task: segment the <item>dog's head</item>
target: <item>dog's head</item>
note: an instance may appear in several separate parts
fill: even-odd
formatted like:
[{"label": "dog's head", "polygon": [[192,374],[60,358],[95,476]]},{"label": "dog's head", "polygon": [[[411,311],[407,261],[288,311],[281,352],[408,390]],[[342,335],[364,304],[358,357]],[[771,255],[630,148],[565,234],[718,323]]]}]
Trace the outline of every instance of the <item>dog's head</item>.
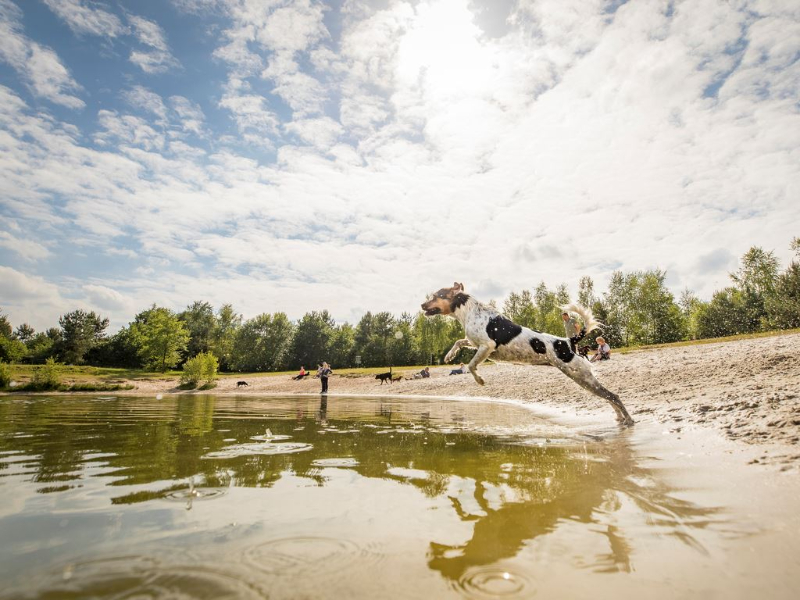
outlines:
[{"label": "dog's head", "polygon": [[421,307],[426,316],[433,316],[438,314],[445,315],[449,315],[454,311],[457,304],[457,296],[465,297],[463,284],[457,282],[451,287],[447,288],[443,288],[431,294],[427,301],[422,304]]}]

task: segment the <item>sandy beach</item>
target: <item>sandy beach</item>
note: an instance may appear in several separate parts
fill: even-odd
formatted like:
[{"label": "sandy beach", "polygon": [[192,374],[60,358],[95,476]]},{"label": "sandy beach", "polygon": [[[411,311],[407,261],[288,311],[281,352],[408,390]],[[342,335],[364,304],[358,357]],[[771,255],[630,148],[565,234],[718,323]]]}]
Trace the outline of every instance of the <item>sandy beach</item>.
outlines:
[{"label": "sandy beach", "polygon": [[[715,430],[728,439],[764,446],[764,454],[755,461],[782,465],[785,469],[800,462],[800,356],[796,350],[800,344],[800,333],[680,347],[655,348],[613,355],[612,360],[595,364],[595,371],[600,381],[620,396],[635,420],[665,423],[674,432],[690,426]],[[430,380],[410,380],[410,370],[402,381],[383,385],[372,376],[333,376],[330,381],[330,396],[349,394],[402,395],[512,399],[534,404],[551,412],[614,422],[614,413],[606,402],[584,391],[552,367],[532,367],[487,363],[481,367],[486,386],[478,386],[470,375],[450,376],[451,366],[432,367]],[[223,377],[211,393],[219,395],[312,394],[319,392],[319,381],[311,378],[296,382],[285,376]],[[188,393],[177,388],[178,381],[174,378],[151,380],[131,380],[136,389],[118,393],[133,395]],[[250,386],[237,389],[236,382],[246,379]]]}]

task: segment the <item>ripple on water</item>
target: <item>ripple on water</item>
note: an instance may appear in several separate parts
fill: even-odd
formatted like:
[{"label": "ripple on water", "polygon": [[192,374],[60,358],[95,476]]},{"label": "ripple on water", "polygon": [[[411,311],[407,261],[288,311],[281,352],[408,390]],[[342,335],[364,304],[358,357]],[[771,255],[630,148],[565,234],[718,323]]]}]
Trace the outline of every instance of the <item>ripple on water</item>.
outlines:
[{"label": "ripple on water", "polygon": [[354,568],[365,569],[383,559],[384,555],[376,547],[360,545],[349,540],[324,537],[307,536],[272,540],[247,549],[244,554],[244,561],[256,569],[269,575],[294,576],[301,574],[306,578],[321,574],[328,578],[335,573],[341,576],[345,575]]},{"label": "ripple on water", "polygon": [[350,468],[359,466],[359,463],[357,459],[350,457],[345,458],[338,458],[318,459],[313,461],[312,465],[316,467],[320,467],[324,468],[331,467]]},{"label": "ripple on water", "polygon": [[112,598],[121,600],[170,599],[242,599],[246,600],[263,597],[254,587],[232,574],[225,573],[210,565],[185,566],[160,564],[156,558],[140,556],[125,556],[72,563],[52,575],[51,580],[36,591],[31,597],[73,600],[88,598]]},{"label": "ripple on water", "polygon": [[186,489],[176,490],[168,493],[163,497],[168,500],[172,500],[184,502],[188,500],[193,500],[198,501],[209,500],[221,497],[227,493],[227,488],[213,488],[195,487]]},{"label": "ripple on water", "polygon": [[291,436],[287,435],[277,434],[264,434],[250,437],[251,440],[272,442],[277,441],[281,441],[291,439]]},{"label": "ripple on water", "polygon": [[469,598],[479,599],[505,597],[523,598],[533,596],[536,590],[528,579],[519,573],[496,567],[485,566],[468,569],[454,584],[458,592]]},{"label": "ripple on water", "polygon": [[203,459],[227,459],[253,455],[275,455],[296,453],[311,450],[313,446],[311,444],[286,442],[280,443],[263,442],[259,443],[248,443],[230,446],[218,451],[208,453],[202,456]]}]

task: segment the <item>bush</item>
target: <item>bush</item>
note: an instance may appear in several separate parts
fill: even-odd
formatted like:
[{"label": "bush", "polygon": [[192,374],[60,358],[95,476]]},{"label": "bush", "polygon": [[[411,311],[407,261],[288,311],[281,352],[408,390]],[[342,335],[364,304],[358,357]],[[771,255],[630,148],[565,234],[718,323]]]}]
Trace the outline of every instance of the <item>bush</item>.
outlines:
[{"label": "bush", "polygon": [[183,373],[180,380],[182,387],[196,387],[201,381],[205,382],[204,386],[211,386],[217,378],[218,362],[217,358],[212,354],[208,352],[202,352],[194,357],[186,361],[183,367]]},{"label": "bush", "polygon": [[25,388],[33,390],[54,390],[60,388],[60,378],[59,369],[60,365],[52,358],[48,358],[45,364],[34,371],[31,383]]},{"label": "bush", "polygon": [[11,379],[11,371],[9,365],[1,360],[0,361],[0,388],[6,388],[10,385]]}]

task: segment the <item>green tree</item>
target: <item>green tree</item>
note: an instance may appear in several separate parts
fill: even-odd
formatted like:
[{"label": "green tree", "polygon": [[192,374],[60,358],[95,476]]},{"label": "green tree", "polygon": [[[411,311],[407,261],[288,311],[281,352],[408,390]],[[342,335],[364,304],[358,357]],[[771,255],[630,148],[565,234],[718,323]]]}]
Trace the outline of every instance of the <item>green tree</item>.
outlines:
[{"label": "green tree", "polygon": [[[354,366],[354,347],[355,331],[352,325],[348,323],[343,323],[335,328],[330,339],[329,350],[329,364],[335,367],[350,367]],[[317,363],[312,363],[313,367]]]},{"label": "green tree", "polygon": [[597,300],[594,294],[594,283],[591,277],[587,276],[582,276],[579,281],[578,296],[578,302],[581,306],[591,308]]},{"label": "green tree", "polygon": [[778,275],[775,282],[772,294],[767,297],[765,304],[769,322],[775,327],[783,329],[800,327],[800,238],[793,238],[791,248],[795,253],[795,257],[784,272]]},{"label": "green tree", "polygon": [[143,365],[136,340],[132,337],[130,326],[122,327],[115,335],[104,339],[87,354],[87,362],[92,365],[106,367],[139,368]]},{"label": "green tree", "polygon": [[218,359],[211,352],[202,352],[187,360],[183,366],[183,372],[180,379],[182,385],[186,385],[197,386],[201,381],[205,382],[204,386],[209,387],[213,385],[217,378],[218,364]]},{"label": "green tree", "polygon": [[239,371],[275,371],[286,367],[286,359],[289,351],[293,333],[293,325],[284,313],[279,312],[272,315],[265,313],[246,321],[237,332],[232,353],[232,368]]},{"label": "green tree", "polygon": [[231,359],[237,332],[242,323],[242,316],[236,313],[231,304],[223,304],[217,313],[213,336],[212,350],[219,360],[220,368],[227,371],[231,369]]},{"label": "green tree", "polygon": [[0,360],[4,360],[8,362],[19,362],[27,356],[28,351],[25,345],[17,339],[0,336]]},{"label": "green tree", "polygon": [[367,312],[358,323],[355,330],[355,352],[362,356],[362,365],[366,367],[388,366],[389,358],[389,341],[394,331],[395,319],[389,312],[382,312],[374,314]]},{"label": "green tree", "polygon": [[0,389],[4,389],[8,387],[12,380],[11,370],[7,363],[0,359]]},{"label": "green tree", "polygon": [[730,276],[736,286],[742,293],[742,298],[747,313],[743,322],[738,324],[740,329],[747,327],[746,331],[757,331],[769,328],[766,305],[774,296],[778,270],[778,261],[773,252],[767,252],[759,247],[751,247],[742,257],[740,261],[740,268]]},{"label": "green tree", "polygon": [[538,313],[530,291],[524,289],[520,294],[512,292],[509,297],[503,304],[503,314],[516,323],[522,326],[528,327],[532,329],[536,329],[538,321]]},{"label": "green tree", "polygon": [[689,339],[697,339],[700,337],[699,328],[699,320],[701,316],[706,310],[708,303],[701,300],[688,288],[682,291],[678,304],[680,308],[685,325],[686,335]]},{"label": "green tree", "polygon": [[41,362],[52,356],[54,352],[54,340],[45,333],[40,332],[33,335],[26,343],[27,351],[29,359],[33,362]]},{"label": "green tree", "polygon": [[61,384],[60,377],[60,364],[56,362],[53,358],[48,358],[43,366],[37,367],[32,376],[31,382],[29,385],[31,389],[42,391],[47,390],[53,390],[58,389]]},{"label": "green tree", "polygon": [[210,303],[201,301],[195,301],[177,316],[184,324],[190,336],[189,341],[187,345],[186,356],[191,357],[203,352],[207,352],[213,348],[214,334],[217,323],[213,308]]},{"label": "green tree", "polygon": [[35,329],[25,322],[17,327],[14,335],[17,339],[26,344],[32,339],[35,334]]},{"label": "green tree", "polygon": [[130,336],[145,367],[163,372],[176,366],[181,361],[181,354],[185,352],[189,341],[189,333],[184,324],[170,309],[154,306],[136,316],[135,320],[130,326]]},{"label": "green tree", "polygon": [[569,296],[565,285],[561,284],[555,291],[550,291],[543,280],[536,288],[533,295],[537,309],[536,330],[559,336],[564,336],[564,328],[561,316],[563,305],[569,302]]},{"label": "green tree", "polygon": [[12,336],[12,326],[7,316],[0,311],[0,337],[11,338]]},{"label": "green tree", "polygon": [[712,299],[698,315],[698,337],[703,338],[720,337],[756,331],[759,327],[760,320],[757,314],[753,310],[751,302],[743,291],[734,287],[728,287],[714,293]]},{"label": "green tree", "polygon": [[102,318],[93,311],[89,312],[79,309],[63,315],[58,319],[61,329],[61,341],[58,348],[59,355],[66,364],[82,364],[88,351],[102,339],[110,321],[106,318]]},{"label": "green tree", "polygon": [[[427,317],[420,312],[415,319],[412,326],[412,335],[414,336],[419,358],[418,363],[429,364],[435,364],[442,360],[455,341],[463,337],[463,328],[457,320],[437,315],[433,317]],[[456,359],[462,358],[471,352],[464,348]]]},{"label": "green tree", "polygon": [[293,368],[307,365],[311,368],[324,361],[330,362],[330,349],[335,327],[335,322],[326,309],[320,312],[313,311],[305,314],[296,325],[289,355],[289,361]]},{"label": "green tree", "polygon": [[604,335],[611,345],[634,345],[664,343],[680,340],[685,336],[686,328],[684,317],[672,294],[665,286],[666,272],[657,269],[628,273],[614,272],[603,301],[605,324]]},{"label": "green tree", "polygon": [[419,352],[413,332],[413,318],[411,314],[407,313],[403,313],[399,318],[395,319],[394,331],[388,341],[389,364],[396,365],[413,365],[419,362]]}]

